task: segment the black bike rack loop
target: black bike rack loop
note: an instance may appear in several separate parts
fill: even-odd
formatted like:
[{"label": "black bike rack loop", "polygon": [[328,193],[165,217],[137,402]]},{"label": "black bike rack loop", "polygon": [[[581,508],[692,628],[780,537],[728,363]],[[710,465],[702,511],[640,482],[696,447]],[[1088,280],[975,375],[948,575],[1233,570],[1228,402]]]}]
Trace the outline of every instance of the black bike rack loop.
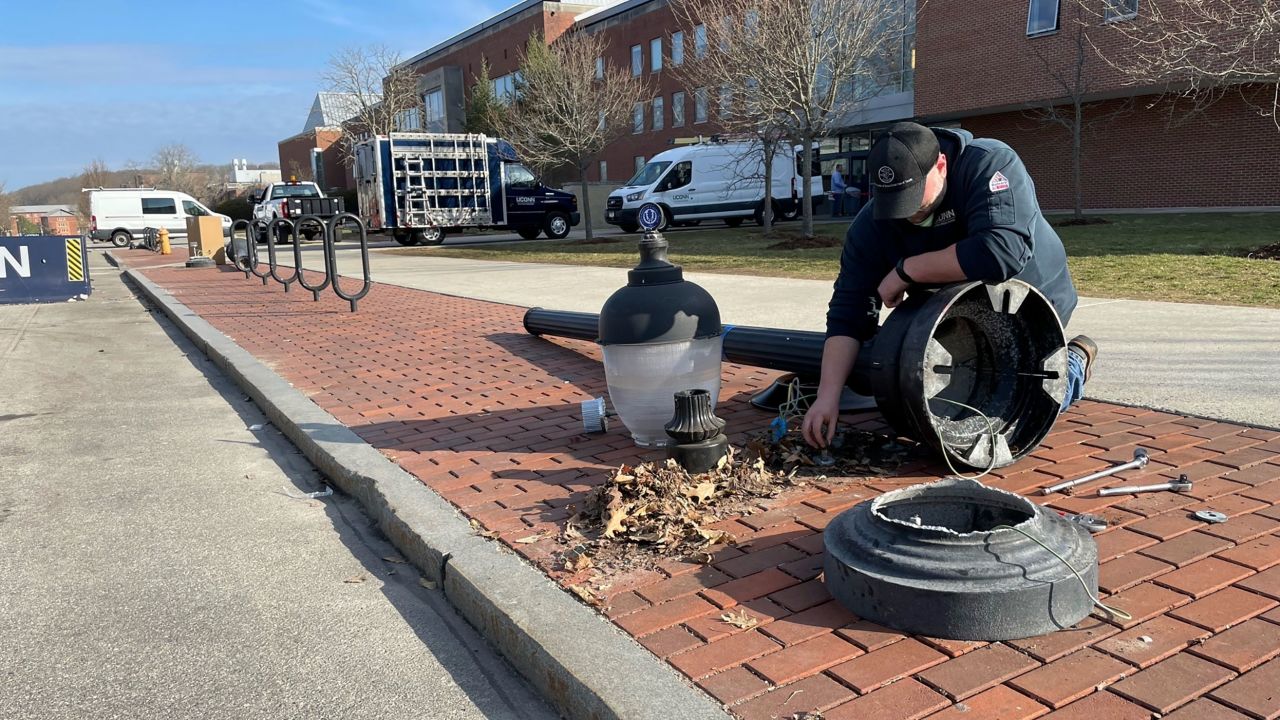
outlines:
[{"label": "black bike rack loop", "polygon": [[301,248],[296,236],[293,248],[296,281],[303,288],[313,293],[313,301],[318,301],[320,293],[330,285],[334,276],[334,272],[330,258],[328,249],[332,241],[331,232],[327,224],[319,217],[312,215],[305,215],[298,220],[298,228],[314,225],[319,227],[322,241],[322,254],[325,267],[323,283],[314,286],[307,284],[303,267]]},{"label": "black bike rack loop", "polygon": [[[246,281],[251,275],[251,270],[257,264],[256,251],[256,231],[251,220],[239,219],[232,223],[228,244],[228,255],[237,269],[244,272]],[[236,233],[242,229],[246,240],[244,256],[235,253],[235,239]]]},{"label": "black bike rack loop", "polygon": [[270,278],[270,272],[260,272],[258,268],[262,265],[258,251],[257,245],[258,241],[258,231],[262,229],[262,236],[270,238],[265,223],[259,220],[251,221],[250,227],[252,231],[251,240],[248,247],[249,257],[247,261],[249,273],[262,280],[262,284],[265,286]]},{"label": "black bike rack loop", "polygon": [[[348,212],[343,212],[331,218],[326,227],[325,250],[329,277],[336,295],[350,303],[351,312],[355,312],[357,308],[357,301],[367,295],[371,287],[371,281],[368,251],[368,234],[366,226],[359,216]],[[337,232],[343,221],[348,219],[352,220],[359,229],[363,279],[363,286],[356,294],[348,294],[340,288],[335,251]]]},{"label": "black bike rack loop", "polygon": [[293,242],[296,246],[300,234],[292,221],[282,218],[275,218],[268,226],[267,238],[269,265],[269,277],[284,286],[284,291],[289,292],[290,286],[297,278],[299,271],[296,266],[292,275],[282,279],[278,273],[278,265],[276,253],[277,229],[287,225]]}]

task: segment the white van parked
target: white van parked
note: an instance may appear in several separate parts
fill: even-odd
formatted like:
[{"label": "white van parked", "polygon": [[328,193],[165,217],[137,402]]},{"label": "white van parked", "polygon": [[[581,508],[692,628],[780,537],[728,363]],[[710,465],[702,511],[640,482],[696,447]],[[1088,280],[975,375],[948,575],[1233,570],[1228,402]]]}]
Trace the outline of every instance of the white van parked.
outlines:
[{"label": "white van parked", "polygon": [[[638,214],[641,207],[653,203],[663,210],[664,221],[659,230],[669,225],[692,224],[705,220],[722,220],[731,227],[736,227],[749,217],[762,224],[765,192],[763,153],[758,143],[726,140],[713,136],[657,154],[622,187],[611,192],[606,202],[606,222],[629,232],[639,230]],[[771,194],[775,218],[790,219],[799,215],[803,198],[803,177],[795,147],[783,145],[774,153]],[[820,204],[824,197],[821,172],[814,172],[811,183],[814,204]]]},{"label": "white van parked", "polygon": [[146,228],[167,229],[170,235],[186,236],[186,218],[190,216],[216,216],[221,218],[224,236],[230,233],[231,219],[227,216],[216,213],[186,193],[148,188],[99,188],[84,190],[90,193],[91,239],[110,240],[116,247],[125,247],[136,237],[140,236]]}]

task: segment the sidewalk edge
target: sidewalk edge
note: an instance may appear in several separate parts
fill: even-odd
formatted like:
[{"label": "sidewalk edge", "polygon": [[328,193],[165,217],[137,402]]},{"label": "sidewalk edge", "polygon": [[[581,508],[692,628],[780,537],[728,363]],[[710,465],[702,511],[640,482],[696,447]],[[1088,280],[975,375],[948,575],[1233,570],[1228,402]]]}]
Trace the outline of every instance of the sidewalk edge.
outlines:
[{"label": "sidewalk edge", "polygon": [[257,403],[272,422],[339,488],[358,499],[394,545],[444,591],[446,597],[554,707],[571,718],[662,720],[669,718],[727,718],[725,710],[628,636],[576,600],[540,572],[498,544],[475,535],[466,519],[438,495],[360,438],[225,335],[136,270],[125,270],[124,275]]}]

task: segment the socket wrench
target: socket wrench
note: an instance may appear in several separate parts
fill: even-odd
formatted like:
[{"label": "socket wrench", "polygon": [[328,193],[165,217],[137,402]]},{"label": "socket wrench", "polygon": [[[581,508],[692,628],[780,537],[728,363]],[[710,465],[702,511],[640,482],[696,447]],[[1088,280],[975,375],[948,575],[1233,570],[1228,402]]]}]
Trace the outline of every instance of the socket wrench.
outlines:
[{"label": "socket wrench", "polygon": [[1139,486],[1102,488],[1098,492],[1098,496],[1109,496],[1127,494],[1135,494],[1159,491],[1189,492],[1194,485],[1185,474],[1181,474],[1177,480],[1159,484]]},{"label": "socket wrench", "polygon": [[1134,451],[1134,457],[1132,461],[1090,474],[1074,480],[1064,481],[1042,489],[1040,494],[1047,495],[1112,475],[1129,469],[1140,468],[1145,468],[1149,461],[1147,450],[1137,447]]}]

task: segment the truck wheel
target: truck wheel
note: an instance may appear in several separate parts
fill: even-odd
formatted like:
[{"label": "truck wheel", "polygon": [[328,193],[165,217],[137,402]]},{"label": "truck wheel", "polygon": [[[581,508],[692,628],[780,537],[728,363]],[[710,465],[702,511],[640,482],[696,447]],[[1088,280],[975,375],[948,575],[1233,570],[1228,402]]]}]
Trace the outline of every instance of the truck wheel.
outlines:
[{"label": "truck wheel", "polygon": [[638,232],[640,228],[635,224],[620,224],[619,228],[625,233],[633,234]]},{"label": "truck wheel", "polygon": [[739,217],[733,217],[724,219],[725,225],[730,228],[737,228],[741,226],[743,222],[743,218]]},{"label": "truck wheel", "polygon": [[443,243],[445,235],[443,228],[437,226],[433,226],[420,230],[414,231],[412,236],[413,244],[428,246],[437,246]]},{"label": "truck wheel", "polygon": [[395,232],[393,235],[393,239],[399,244],[403,246],[409,246],[414,244],[412,239],[409,233],[399,232]]},{"label": "truck wheel", "polygon": [[110,239],[113,246],[120,248],[126,247],[130,244],[132,237],[128,231],[122,230],[118,230],[112,234]]},{"label": "truck wheel", "polygon": [[792,202],[784,209],[779,213],[779,217],[784,220],[793,220],[800,216],[801,212],[801,206],[800,202]]},{"label": "truck wheel", "polygon": [[[763,201],[757,207],[753,215],[753,218],[756,224],[762,226],[764,225],[764,205]],[[779,220],[783,219],[781,208],[775,200],[772,204],[772,214],[775,222]]]},{"label": "truck wheel", "polygon": [[535,240],[541,233],[541,229],[534,226],[523,226],[516,229],[517,233],[524,239],[529,240]]},{"label": "truck wheel", "polygon": [[551,212],[546,215],[544,221],[544,229],[548,238],[555,239],[562,239],[568,235],[570,230],[570,224],[568,216],[564,213],[560,212]]}]

